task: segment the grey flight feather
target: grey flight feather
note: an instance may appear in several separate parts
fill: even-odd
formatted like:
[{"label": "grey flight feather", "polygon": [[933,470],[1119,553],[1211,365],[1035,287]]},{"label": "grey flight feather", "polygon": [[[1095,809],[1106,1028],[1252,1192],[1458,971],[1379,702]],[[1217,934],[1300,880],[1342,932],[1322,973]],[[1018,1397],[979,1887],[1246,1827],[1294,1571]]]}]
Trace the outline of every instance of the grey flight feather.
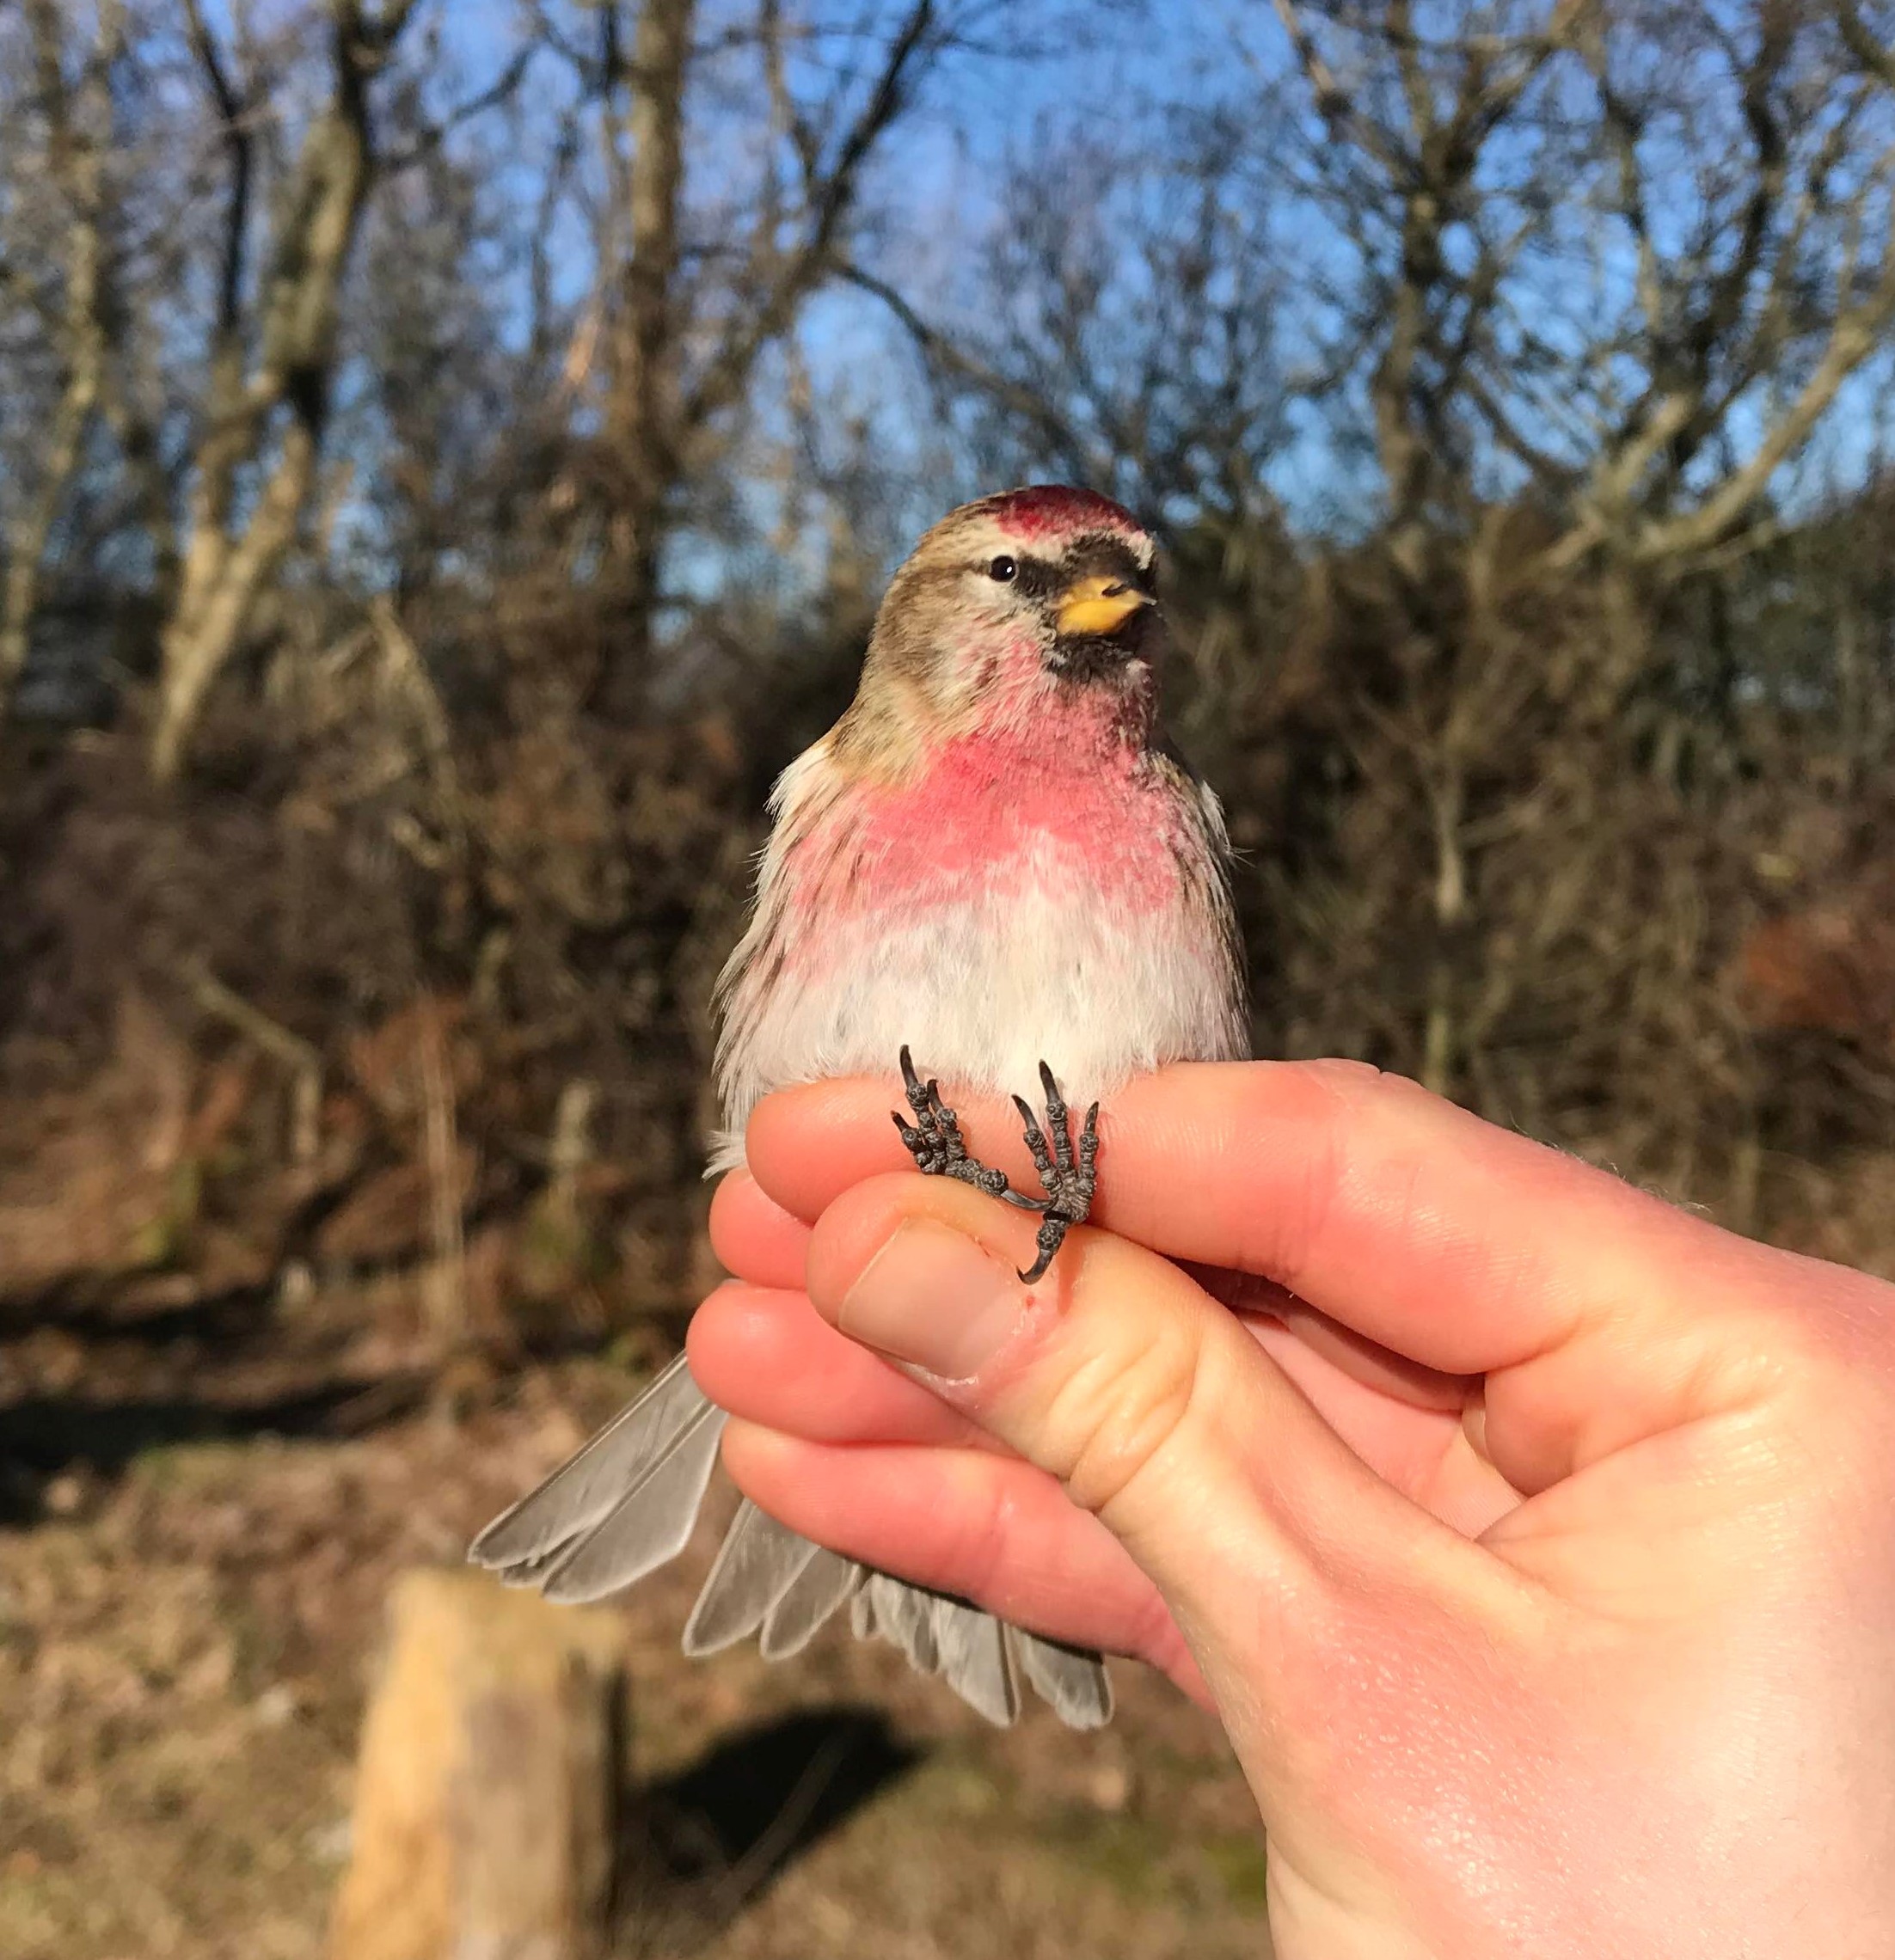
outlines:
[{"label": "grey flight feather", "polygon": [[1020,1671],[1067,1726],[1081,1730],[1103,1726],[1110,1721],[1114,1706],[1110,1681],[1103,1660],[1096,1652],[1070,1647],[1015,1628],[1009,1630]]},{"label": "grey flight feather", "polygon": [[549,1574],[542,1589],[548,1599],[563,1604],[595,1601],[630,1585],[678,1555],[689,1540],[717,1456],[726,1412],[707,1403],[684,1427],[659,1460],[647,1467],[604,1519],[592,1528]]},{"label": "grey flight feather", "polygon": [[524,1583],[532,1583],[557,1554],[605,1518],[638,1481],[678,1438],[691,1418],[708,1406],[681,1355],[632,1403],[551,1476],[490,1523],[472,1543],[467,1555],[471,1561]]},{"label": "grey flight feather", "polygon": [[819,1552],[814,1543],[788,1530],[746,1498],[741,1502],[687,1623],[682,1640],[685,1654],[696,1657],[718,1651],[755,1632]]},{"label": "grey flight feather", "polygon": [[941,1674],[948,1685],[979,1713],[998,1726],[1010,1726],[1018,1718],[1020,1700],[1003,1624],[992,1616],[964,1602],[943,1596],[935,1596],[933,1624]]},{"label": "grey flight feather", "polygon": [[883,1572],[872,1572],[864,1590],[871,1601],[868,1610],[875,1635],[902,1650],[917,1671],[930,1675],[939,1671],[939,1657],[934,1632],[934,1595]]},{"label": "grey flight feather", "polygon": [[825,1623],[855,1594],[863,1580],[864,1570],[860,1565],[825,1548],[818,1552],[773,1607],[764,1622],[760,1645],[764,1659],[775,1662],[800,1652]]},{"label": "grey flight feather", "polygon": [[880,1637],[881,1631],[876,1610],[876,1595],[873,1582],[874,1575],[869,1574],[868,1579],[852,1596],[850,1602],[850,1629],[855,1638],[863,1642]]},{"label": "grey flight feather", "polygon": [[[1112,1694],[1101,1657],[1011,1628],[963,1602],[864,1568],[798,1535],[745,1500],[739,1507],[684,1631],[686,1653],[709,1654],[762,1629],[761,1651],[770,1661],[798,1653],[846,1602],[856,1638],[888,1640],[923,1674],[939,1674],[976,1712],[1004,1726],[1017,1718],[1022,1679],[1072,1728],[1095,1728],[1111,1718]],[[512,1585],[537,1585],[555,1602],[586,1602],[622,1589],[678,1555],[690,1540],[727,1418],[701,1395],[681,1357],[573,1459],[481,1532],[468,1554]]]},{"label": "grey flight feather", "polygon": [[857,1638],[880,1638],[899,1648],[920,1672],[938,1674],[975,1710],[1000,1726],[1011,1725],[1020,1712],[1021,1680],[1032,1687],[1067,1726],[1083,1730],[1109,1723],[1114,1703],[1103,1657],[1013,1627],[964,1601],[910,1584],[885,1573],[872,1573],[852,1597],[852,1626]]}]

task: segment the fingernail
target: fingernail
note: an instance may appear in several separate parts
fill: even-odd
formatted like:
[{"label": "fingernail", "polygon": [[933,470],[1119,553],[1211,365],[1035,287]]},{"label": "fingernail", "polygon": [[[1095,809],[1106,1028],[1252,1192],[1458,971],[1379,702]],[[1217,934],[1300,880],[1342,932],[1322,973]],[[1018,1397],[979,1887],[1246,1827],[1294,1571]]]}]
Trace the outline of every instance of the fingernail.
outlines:
[{"label": "fingernail", "polygon": [[847,1335],[889,1356],[951,1381],[972,1376],[997,1352],[1018,1326],[1023,1307],[1015,1276],[972,1240],[932,1221],[909,1221],[901,1225],[864,1267],[839,1304],[837,1325]]}]

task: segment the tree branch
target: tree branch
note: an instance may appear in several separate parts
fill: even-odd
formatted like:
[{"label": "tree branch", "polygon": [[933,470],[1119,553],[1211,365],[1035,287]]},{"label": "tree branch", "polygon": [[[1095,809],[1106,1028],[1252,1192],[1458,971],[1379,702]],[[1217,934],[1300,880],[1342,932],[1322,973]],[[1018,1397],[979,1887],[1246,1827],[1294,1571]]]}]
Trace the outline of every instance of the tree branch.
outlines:
[{"label": "tree branch", "polygon": [[781,257],[764,287],[764,297],[746,322],[737,327],[692,389],[681,411],[681,432],[688,438],[726,407],[742,392],[759,352],[786,329],[797,305],[822,275],[833,269],[830,256],[841,225],[856,195],[861,169],[878,141],[905,108],[911,73],[928,46],[935,24],[935,0],[917,0],[892,42],[874,89],[838,147],[834,161],[815,187],[802,238],[791,252]]},{"label": "tree branch", "polygon": [[1052,445],[1076,460],[1085,455],[1086,444],[1052,405],[1048,390],[1021,384],[974,358],[948,335],[928,322],[897,289],[849,261],[837,266],[837,277],[879,301],[907,333],[927,363],[958,375],[985,395],[1038,427]]},{"label": "tree branch", "polygon": [[1895,48],[1883,45],[1868,28],[1854,0],[1835,0],[1835,16],[1843,44],[1863,73],[1876,78],[1886,86],[1895,90]]}]

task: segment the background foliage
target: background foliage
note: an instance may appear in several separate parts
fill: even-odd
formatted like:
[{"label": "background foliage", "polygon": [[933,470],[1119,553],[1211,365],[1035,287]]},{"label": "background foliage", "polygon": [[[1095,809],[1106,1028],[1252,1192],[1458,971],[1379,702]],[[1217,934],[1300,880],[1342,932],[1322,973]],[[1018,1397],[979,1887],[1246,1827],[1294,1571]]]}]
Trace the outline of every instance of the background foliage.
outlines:
[{"label": "background foliage", "polygon": [[[965,494],[1051,477],[1107,491],[1162,527],[1178,640],[1172,720],[1230,809],[1261,1053],[1359,1055],[1769,1236],[1895,1271],[1895,487],[1887,470],[1895,301],[1895,11],[1880,0],[1202,0],[1190,7],[897,0],[15,0],[0,15],[0,1284],[14,1413],[126,1334],[261,1362],[344,1327],[353,1381],[408,1371],[440,1407],[488,1406],[527,1365],[573,1348],[656,1351],[709,1277],[699,1231],[708,981],[737,931],[769,781],[844,703],[882,579],[923,526]],[[21,1424],[22,1504],[62,1467],[122,1462],[135,1441]]]}]

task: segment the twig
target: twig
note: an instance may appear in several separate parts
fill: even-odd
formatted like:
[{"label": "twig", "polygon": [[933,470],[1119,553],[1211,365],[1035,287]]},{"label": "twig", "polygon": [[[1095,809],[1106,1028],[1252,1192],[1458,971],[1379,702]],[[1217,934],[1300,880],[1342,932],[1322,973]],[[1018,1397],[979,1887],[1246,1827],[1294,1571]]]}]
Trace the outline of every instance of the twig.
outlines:
[{"label": "twig", "polygon": [[293,1079],[290,1149],[292,1161],[300,1166],[313,1161],[319,1146],[323,1063],[318,1049],[275,1020],[221,982],[201,960],[187,964],[184,976],[194,1000],[202,1010],[235,1029],[290,1071]]},{"label": "twig", "polygon": [[370,603],[370,619],[391,677],[408,701],[420,725],[432,789],[447,824],[456,861],[465,861],[468,830],[466,807],[453,755],[451,728],[445,707],[419,651],[387,594],[377,594]]},{"label": "twig", "polygon": [[464,1252],[454,1087],[438,1005],[432,996],[424,995],[420,1003],[420,1068],[424,1101],[425,1154],[429,1182],[431,1234],[434,1258],[425,1281],[424,1294],[429,1323],[445,1347],[456,1344],[465,1330]]}]

